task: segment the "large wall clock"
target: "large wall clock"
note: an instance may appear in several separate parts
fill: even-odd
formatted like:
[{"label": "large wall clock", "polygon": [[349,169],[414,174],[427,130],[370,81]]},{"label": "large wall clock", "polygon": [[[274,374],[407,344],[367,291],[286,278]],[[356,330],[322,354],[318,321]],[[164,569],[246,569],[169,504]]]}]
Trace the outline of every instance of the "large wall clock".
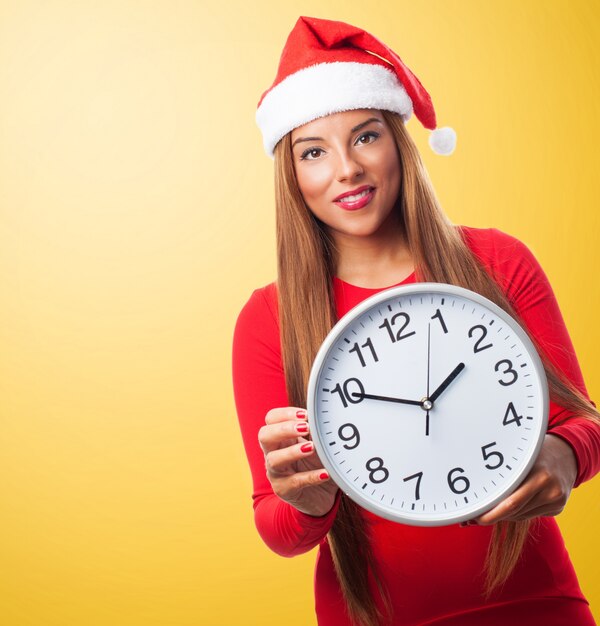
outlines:
[{"label": "large wall clock", "polygon": [[530,470],[540,450],[547,427],[549,401],[547,381],[541,361],[527,334],[511,316],[480,294],[460,287],[439,283],[418,283],[386,289],[360,303],[337,322],[323,343],[315,359],[309,380],[307,405],[312,437],[318,456],[336,484],[353,500],[376,515],[402,523],[427,526],[445,525],[467,520],[487,511],[516,488]]}]

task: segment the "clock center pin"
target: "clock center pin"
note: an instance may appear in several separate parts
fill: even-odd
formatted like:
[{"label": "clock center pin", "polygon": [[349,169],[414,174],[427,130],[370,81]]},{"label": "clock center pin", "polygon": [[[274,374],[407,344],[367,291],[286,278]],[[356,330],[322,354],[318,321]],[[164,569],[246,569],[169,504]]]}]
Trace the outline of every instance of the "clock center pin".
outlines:
[{"label": "clock center pin", "polygon": [[431,410],[433,407],[433,402],[427,398],[423,398],[421,402],[421,408],[424,410]]}]

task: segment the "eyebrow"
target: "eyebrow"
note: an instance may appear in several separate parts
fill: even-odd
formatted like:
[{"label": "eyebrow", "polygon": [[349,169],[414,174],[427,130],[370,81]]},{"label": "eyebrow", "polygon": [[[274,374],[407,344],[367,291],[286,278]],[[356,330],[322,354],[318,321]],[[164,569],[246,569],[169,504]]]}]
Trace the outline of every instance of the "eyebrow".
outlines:
[{"label": "eyebrow", "polygon": [[[367,125],[372,122],[377,122],[382,124],[382,121],[378,118],[372,117],[352,128],[351,131],[352,133],[356,132],[360,130]],[[319,141],[323,141],[323,137],[300,137],[295,140],[292,145],[292,149],[298,142]]]}]

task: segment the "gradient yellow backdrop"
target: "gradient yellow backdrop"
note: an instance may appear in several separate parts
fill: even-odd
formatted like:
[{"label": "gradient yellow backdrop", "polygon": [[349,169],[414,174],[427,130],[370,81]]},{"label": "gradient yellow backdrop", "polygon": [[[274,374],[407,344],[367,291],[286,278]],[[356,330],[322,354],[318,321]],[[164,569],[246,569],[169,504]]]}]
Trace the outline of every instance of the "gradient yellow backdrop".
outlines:
[{"label": "gradient yellow backdrop", "polygon": [[[288,560],[269,552],[253,529],[251,484],[234,408],[230,372],[231,339],[236,316],[253,289],[275,279],[275,249],[271,160],[264,155],[253,115],[259,96],[272,82],[283,43],[299,14],[338,19],[362,26],[393,47],[431,93],[440,123],[457,129],[457,150],[450,158],[433,155],[418,120],[409,122],[444,208],[454,223],[499,228],[527,242],[548,274],[569,328],[592,399],[600,399],[598,246],[599,4],[579,1],[481,3],[476,0],[365,4],[363,0],[193,2],[189,0],[15,1],[0,1],[0,623],[7,626],[194,626],[202,624],[314,624],[312,573],[315,552]],[[579,487],[558,519],[585,593],[600,618],[598,513],[599,481]]]}]

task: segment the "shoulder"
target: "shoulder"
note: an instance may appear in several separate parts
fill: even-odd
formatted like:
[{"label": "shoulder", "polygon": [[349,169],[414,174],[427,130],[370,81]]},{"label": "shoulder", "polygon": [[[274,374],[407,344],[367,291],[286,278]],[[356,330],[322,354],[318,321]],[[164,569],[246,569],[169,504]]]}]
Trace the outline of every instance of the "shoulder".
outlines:
[{"label": "shoulder", "polygon": [[534,293],[538,295],[552,292],[547,276],[530,247],[516,237],[512,235],[495,228],[478,228],[463,226],[458,226],[464,240],[485,268],[501,287],[511,301],[525,298],[531,298]]},{"label": "shoulder", "polygon": [[238,316],[238,324],[242,320],[246,320],[267,321],[270,317],[278,324],[277,287],[275,281],[253,291],[241,310]]},{"label": "shoulder", "polygon": [[473,251],[484,260],[491,262],[495,260],[508,258],[515,253],[523,254],[530,251],[524,243],[514,236],[496,228],[479,228],[462,225],[457,226],[465,241]]},{"label": "shoulder", "polygon": [[279,330],[279,324],[276,283],[274,282],[256,289],[252,292],[240,311],[236,321],[233,336],[233,343],[234,357],[236,354],[245,355],[252,354],[257,357],[259,353],[274,355],[278,358],[280,353]]},{"label": "shoulder", "polygon": [[478,228],[461,225],[457,227],[465,242],[487,270],[503,282],[514,280],[519,274],[541,271],[541,267],[531,249],[523,242],[515,236],[495,228]]}]

